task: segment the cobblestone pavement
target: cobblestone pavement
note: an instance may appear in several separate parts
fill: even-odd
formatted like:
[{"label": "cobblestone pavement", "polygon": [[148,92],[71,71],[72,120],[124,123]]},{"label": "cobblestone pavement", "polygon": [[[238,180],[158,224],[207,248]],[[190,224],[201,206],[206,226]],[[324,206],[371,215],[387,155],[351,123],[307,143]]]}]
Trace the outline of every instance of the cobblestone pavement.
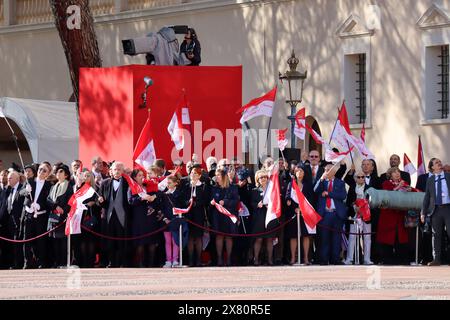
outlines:
[{"label": "cobblestone pavement", "polygon": [[168,299],[172,300],[185,299],[203,300],[212,299],[350,299],[429,299],[450,300],[450,266],[434,267],[382,266],[378,267],[350,266],[281,266],[277,267],[179,268],[169,269],[148,269],[58,269],[36,270],[5,270],[0,272],[0,299]]}]

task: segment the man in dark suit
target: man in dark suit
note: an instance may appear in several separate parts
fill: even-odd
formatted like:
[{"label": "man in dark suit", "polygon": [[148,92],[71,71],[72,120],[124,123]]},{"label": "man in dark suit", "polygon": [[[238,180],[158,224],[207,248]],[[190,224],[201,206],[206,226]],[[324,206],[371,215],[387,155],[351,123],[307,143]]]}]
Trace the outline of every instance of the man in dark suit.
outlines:
[{"label": "man in dark suit", "polygon": [[[130,209],[128,201],[128,184],[122,176],[124,172],[124,164],[120,162],[114,162],[111,168],[113,176],[112,177],[102,181],[99,192],[100,197],[98,199],[99,204],[104,210],[104,214],[101,218],[106,220],[106,224],[107,234],[112,237],[123,238],[129,234],[128,229],[128,220]],[[109,267],[119,267],[128,265],[127,256],[127,250],[126,241],[122,240],[109,240],[108,245]]]},{"label": "man in dark suit", "polygon": [[322,216],[321,226],[322,225],[321,237],[320,258],[321,264],[343,264],[340,259],[341,243],[341,233],[344,221],[347,217],[347,208],[344,201],[347,195],[344,182],[342,180],[335,178],[337,168],[331,164],[327,164],[323,174],[317,182],[314,188],[315,193],[319,195],[318,206],[317,212]]},{"label": "man in dark suit", "polygon": [[[20,235],[21,227],[21,218],[25,197],[19,193],[23,186],[20,182],[20,177],[19,172],[13,171],[8,174],[8,188],[5,197],[5,202],[3,218],[6,228],[6,234],[7,238],[16,240],[21,239]],[[8,256],[7,263],[10,269],[18,269],[23,267],[23,258],[22,245],[18,243],[9,243],[8,241],[6,251]]]},{"label": "man in dark suit", "polygon": [[[426,232],[422,231],[419,235],[419,259],[423,265],[433,260],[432,251],[432,240],[431,229],[430,232]],[[415,188],[422,192],[425,192],[428,178],[434,175],[430,172],[428,172],[418,176]]]},{"label": "man in dark suit", "polygon": [[433,251],[433,261],[427,264],[429,266],[439,266],[441,263],[442,244],[444,225],[446,228],[448,237],[450,237],[450,195],[449,191],[450,185],[450,174],[443,171],[442,161],[436,158],[432,158],[429,163],[428,168],[433,174],[427,181],[424,200],[422,208],[421,217],[422,222],[425,222],[425,218],[427,217],[431,218]]},{"label": "man in dark suit", "polygon": [[[390,166],[391,168],[396,167],[398,168],[401,162],[399,156],[395,154],[392,154],[389,161],[390,162]],[[409,186],[411,183],[411,178],[409,173],[404,171],[401,171],[400,169],[401,179],[408,183]],[[380,177],[380,181],[381,185],[384,181],[388,180],[387,173],[383,173]]]},{"label": "man in dark suit", "polygon": [[[47,200],[52,184],[46,180],[50,173],[50,167],[44,163],[39,166],[37,178],[34,180],[28,180],[27,185],[19,193],[25,197],[24,204],[24,208],[22,216],[24,220],[24,240],[29,239],[46,232],[47,231],[49,211]],[[24,244],[24,269],[33,268],[33,251],[35,256],[38,268],[42,268],[47,265],[46,254],[47,243],[48,237],[42,237],[33,242],[28,242]]]}]

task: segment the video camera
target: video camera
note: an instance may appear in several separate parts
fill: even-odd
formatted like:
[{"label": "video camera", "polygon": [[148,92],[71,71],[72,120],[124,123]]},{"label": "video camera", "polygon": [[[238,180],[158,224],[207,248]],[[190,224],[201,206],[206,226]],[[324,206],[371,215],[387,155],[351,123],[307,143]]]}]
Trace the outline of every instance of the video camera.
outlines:
[{"label": "video camera", "polygon": [[132,56],[140,54],[150,54],[154,56],[155,64],[160,65],[184,65],[190,63],[184,55],[180,55],[178,41],[175,35],[178,34],[187,34],[189,27],[186,25],[175,25],[173,26],[167,26],[162,28],[157,32],[152,32],[143,37],[122,40],[122,45],[124,54]]}]

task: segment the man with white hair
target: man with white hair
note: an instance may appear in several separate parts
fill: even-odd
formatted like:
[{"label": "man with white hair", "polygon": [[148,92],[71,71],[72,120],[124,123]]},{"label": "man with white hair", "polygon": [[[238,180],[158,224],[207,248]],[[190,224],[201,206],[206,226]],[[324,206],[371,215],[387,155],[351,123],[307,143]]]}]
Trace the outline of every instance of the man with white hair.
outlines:
[{"label": "man with white hair", "polygon": [[[128,201],[128,183],[122,176],[125,170],[123,162],[114,162],[111,168],[112,174],[112,178],[110,178],[103,180],[100,186],[98,202],[101,207],[105,209],[105,213],[102,219],[106,219],[107,233],[110,237],[123,238],[127,236],[128,220],[130,209]],[[126,241],[120,240],[109,240],[108,247],[109,263],[108,267],[119,267],[127,265],[126,256]]]},{"label": "man with white hair", "polygon": [[[20,239],[21,225],[21,218],[25,197],[19,192],[23,186],[20,182],[20,175],[17,171],[13,171],[8,174],[8,188],[6,193],[4,211],[4,219],[6,226],[6,234],[7,238],[16,240]],[[6,246],[7,266],[11,269],[18,269],[23,267],[23,260],[22,245],[18,243],[10,243],[8,242]]]}]

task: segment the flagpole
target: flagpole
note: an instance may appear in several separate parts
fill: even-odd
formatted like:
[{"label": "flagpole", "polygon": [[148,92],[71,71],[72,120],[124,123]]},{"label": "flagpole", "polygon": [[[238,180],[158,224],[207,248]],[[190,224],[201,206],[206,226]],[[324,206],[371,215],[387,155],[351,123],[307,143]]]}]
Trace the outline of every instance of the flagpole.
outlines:
[{"label": "flagpole", "polygon": [[338,119],[339,118],[339,114],[340,110],[338,105],[337,109],[338,107],[338,117],[335,122],[332,132],[330,136],[329,144],[331,144],[331,142],[334,132],[336,128]]},{"label": "flagpole", "polygon": [[266,150],[267,151],[268,151],[267,148],[267,143],[269,138],[270,130],[271,123],[272,119],[272,118],[271,116],[269,122],[268,126],[266,139],[265,146],[264,146]]},{"label": "flagpole", "polygon": [[18,139],[15,133],[6,116],[5,114],[3,118],[4,118],[12,134],[12,139],[13,139],[17,149],[19,157],[22,167],[23,170],[25,170],[24,168],[24,164],[20,148],[18,143]]},{"label": "flagpole", "polygon": [[[245,150],[246,154],[248,151],[248,160],[250,157],[250,142],[249,144],[250,136],[250,124],[249,126],[248,121],[245,121],[244,124],[246,128],[247,131],[246,132],[247,139],[245,139]],[[246,159],[244,159],[244,162],[246,162]]]},{"label": "flagpole", "polygon": [[242,225],[243,227],[244,233],[247,234],[246,227],[245,229],[245,224],[242,216],[240,216]]}]

